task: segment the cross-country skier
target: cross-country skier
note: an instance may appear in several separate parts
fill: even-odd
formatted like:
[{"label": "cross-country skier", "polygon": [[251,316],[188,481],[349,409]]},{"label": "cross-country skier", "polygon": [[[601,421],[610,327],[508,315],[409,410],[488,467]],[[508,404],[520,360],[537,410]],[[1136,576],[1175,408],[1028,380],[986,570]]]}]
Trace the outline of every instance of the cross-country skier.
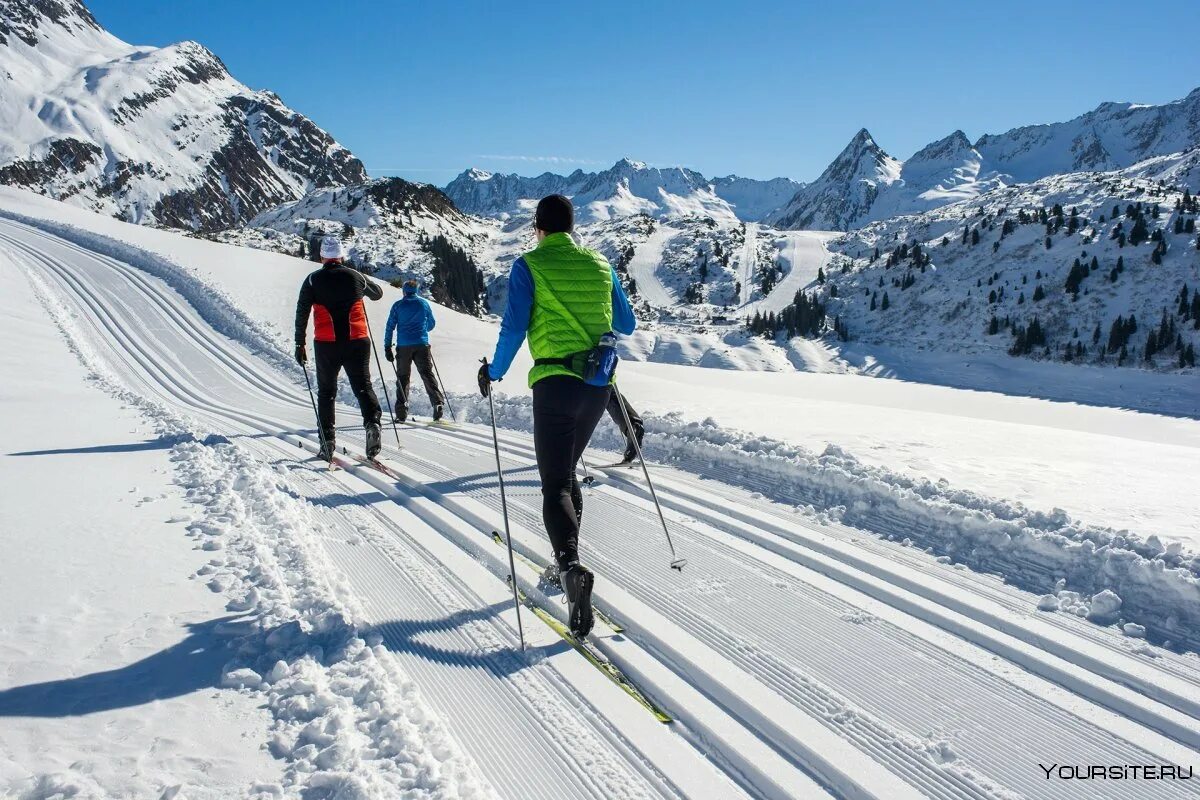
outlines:
[{"label": "cross-country skier", "polygon": [[366,435],[367,457],[374,458],[381,449],[381,408],[371,383],[369,359],[371,348],[363,297],[378,300],[384,295],[378,284],[343,263],[345,253],[344,244],[335,236],[325,236],[320,245],[322,267],[308,275],[302,284],[297,302],[295,324],[296,360],[303,365],[307,363],[306,339],[310,311],[314,318],[314,334],[318,396],[318,420],[322,435],[322,457],[331,460],[335,449],[335,400],[339,372],[344,369],[361,409]]},{"label": "cross-country skier", "polygon": [[569,198],[551,194],[538,203],[534,222],[538,243],[536,248],[516,260],[510,271],[507,303],[493,360],[479,369],[478,379],[481,393],[487,397],[493,381],[502,380],[526,336],[535,363],[527,378],[533,394],[534,445],[543,493],[543,520],[559,571],[560,583],[567,597],[571,631],[584,637],[592,628],[591,596],[594,574],[579,562],[578,542],[583,500],[574,470],[610,397],[609,384],[595,385],[584,380],[578,368],[581,356],[586,358],[610,332],[632,333],[637,323],[616,273],[602,254],[577,245],[571,237],[575,216]]},{"label": "cross-country skier", "polygon": [[[622,463],[631,463],[636,457],[644,437],[644,422],[638,413],[632,406],[625,395],[614,391],[611,394],[606,407],[609,415],[626,439],[626,446],[623,456]],[[629,425],[626,424],[625,415],[628,415]],[[624,406],[624,415],[622,411],[622,402]]]},{"label": "cross-country skier", "polygon": [[[408,412],[407,405],[411,368],[414,361],[433,408],[433,420],[440,420],[443,415],[444,398],[434,374],[431,349],[427,333],[435,328],[436,323],[432,310],[428,302],[417,294],[419,285],[416,279],[406,280],[402,287],[403,297],[393,304],[385,327],[385,356],[388,361],[395,363],[397,374],[397,392],[395,416],[397,422],[405,422]],[[396,348],[393,352],[393,334],[395,334]]]}]

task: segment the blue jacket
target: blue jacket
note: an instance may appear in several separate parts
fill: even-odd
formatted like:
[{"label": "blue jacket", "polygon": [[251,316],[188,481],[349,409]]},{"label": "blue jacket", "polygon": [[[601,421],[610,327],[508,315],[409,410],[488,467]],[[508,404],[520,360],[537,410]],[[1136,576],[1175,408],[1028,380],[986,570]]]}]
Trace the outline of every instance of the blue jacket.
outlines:
[{"label": "blue jacket", "polygon": [[385,347],[392,347],[394,332],[397,346],[429,345],[428,332],[434,329],[436,324],[429,302],[413,293],[406,292],[404,297],[393,304],[387,320],[385,331]]},{"label": "blue jacket", "polygon": [[[531,317],[534,295],[533,279],[528,266],[523,258],[518,258],[510,270],[507,302],[501,325],[501,329],[495,352],[488,371],[492,380],[501,380],[509,369],[516,354],[525,340]],[[615,332],[628,335],[636,329],[636,318],[614,268],[612,274],[612,294],[613,328]]]}]

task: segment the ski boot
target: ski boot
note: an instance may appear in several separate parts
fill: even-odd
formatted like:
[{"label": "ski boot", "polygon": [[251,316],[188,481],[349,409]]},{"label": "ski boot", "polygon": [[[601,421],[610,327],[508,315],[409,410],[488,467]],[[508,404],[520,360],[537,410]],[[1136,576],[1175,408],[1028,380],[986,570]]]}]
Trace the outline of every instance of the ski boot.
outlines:
[{"label": "ski boot", "polygon": [[636,442],[631,438],[627,439],[627,445],[623,455],[622,464],[632,463],[637,457],[644,435],[643,430],[636,430]]},{"label": "ski boot", "polygon": [[569,621],[569,628],[574,636],[581,639],[589,634],[595,622],[591,603],[591,596],[594,583],[594,574],[576,561],[571,563],[561,574],[560,581],[567,598]]},{"label": "ski boot", "polygon": [[561,591],[560,570],[557,564],[552,562],[548,564],[540,576],[537,585],[539,589],[549,594],[556,594]]},{"label": "ski boot", "polygon": [[321,447],[318,454],[321,459],[333,464],[334,455],[336,448],[336,444],[335,439],[332,433],[325,433],[322,437]]},{"label": "ski boot", "polygon": [[394,418],[396,423],[404,423],[407,418],[407,407],[405,404],[397,403],[395,407],[395,413]]},{"label": "ski boot", "polygon": [[440,421],[443,416],[443,404],[434,405],[432,418],[434,422]]},{"label": "ski boot", "polygon": [[366,454],[368,459],[375,459],[381,450],[381,427],[380,422],[376,421],[365,424]]}]

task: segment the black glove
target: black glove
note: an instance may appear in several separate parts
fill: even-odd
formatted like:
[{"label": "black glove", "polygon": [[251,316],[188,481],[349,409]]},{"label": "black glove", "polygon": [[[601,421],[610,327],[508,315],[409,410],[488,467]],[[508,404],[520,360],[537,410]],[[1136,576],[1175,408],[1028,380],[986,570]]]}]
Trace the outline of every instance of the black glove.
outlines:
[{"label": "black glove", "polygon": [[389,346],[385,346],[385,357],[388,362],[394,362],[394,353],[392,348],[389,344]]},{"label": "black glove", "polygon": [[478,372],[478,384],[482,397],[488,397],[490,393],[492,380],[489,373],[489,366],[486,359],[482,359],[482,364]]},{"label": "black glove", "polygon": [[306,365],[308,360],[307,355],[306,346],[303,342],[296,345],[295,354],[296,361],[301,365]]}]

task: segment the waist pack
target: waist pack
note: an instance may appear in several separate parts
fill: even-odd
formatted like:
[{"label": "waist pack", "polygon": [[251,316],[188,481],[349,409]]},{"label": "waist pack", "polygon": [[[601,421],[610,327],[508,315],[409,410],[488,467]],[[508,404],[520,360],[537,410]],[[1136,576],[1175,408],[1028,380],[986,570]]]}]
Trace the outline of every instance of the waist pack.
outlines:
[{"label": "waist pack", "polygon": [[569,371],[578,376],[587,384],[595,386],[606,386],[611,383],[619,360],[616,349],[616,335],[610,331],[602,335],[596,347],[559,358],[540,358],[535,360],[535,366],[553,365],[566,367]]}]

